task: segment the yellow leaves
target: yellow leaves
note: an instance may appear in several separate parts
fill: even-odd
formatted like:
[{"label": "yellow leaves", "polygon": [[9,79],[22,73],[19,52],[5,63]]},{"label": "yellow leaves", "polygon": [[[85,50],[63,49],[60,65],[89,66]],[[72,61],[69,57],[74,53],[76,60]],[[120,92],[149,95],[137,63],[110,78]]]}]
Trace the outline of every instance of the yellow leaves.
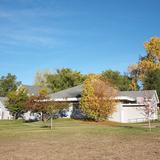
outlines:
[{"label": "yellow leaves", "polygon": [[141,61],[140,61],[138,65],[139,71],[140,69],[140,75],[139,76],[141,80],[144,78],[145,71],[146,72],[150,70],[160,69],[160,63],[154,63],[151,61],[146,59]]},{"label": "yellow leaves", "polygon": [[20,93],[24,93],[25,94],[26,92],[26,95],[28,91],[25,87],[21,86],[19,87],[18,88],[16,92],[14,92],[18,95]]},{"label": "yellow leaves", "polygon": [[149,42],[145,42],[144,45],[145,50],[146,48],[147,55],[141,58],[138,64],[136,65],[132,65],[128,67],[128,71],[129,71],[131,75],[137,76],[138,78],[139,79],[143,81],[144,77],[144,75],[147,71],[151,70],[160,69],[160,38],[158,37],[152,37]]},{"label": "yellow leaves", "polygon": [[44,87],[39,91],[39,95],[46,96],[48,93],[48,89],[45,87]]},{"label": "yellow leaves", "polygon": [[159,62],[160,58],[160,38],[156,37],[152,37],[149,42],[145,42],[144,45],[144,46],[146,50],[148,55],[151,56],[155,57]]},{"label": "yellow leaves", "polygon": [[84,83],[83,89],[82,96],[80,104],[82,111],[88,115],[90,117],[96,120],[101,119],[105,119],[111,114],[112,114],[115,109],[114,107],[116,103],[112,98],[116,95],[117,92],[116,91],[109,82],[104,82],[106,81],[101,80],[101,77],[97,75],[89,75],[89,76]]},{"label": "yellow leaves", "polygon": [[135,80],[133,78],[130,84],[130,87],[132,91],[136,91],[137,89],[137,85]]},{"label": "yellow leaves", "polygon": [[155,69],[156,65],[157,64],[155,64],[151,61],[145,59],[145,60],[140,61],[138,65],[140,70],[141,70],[145,72],[145,70],[154,69]]}]

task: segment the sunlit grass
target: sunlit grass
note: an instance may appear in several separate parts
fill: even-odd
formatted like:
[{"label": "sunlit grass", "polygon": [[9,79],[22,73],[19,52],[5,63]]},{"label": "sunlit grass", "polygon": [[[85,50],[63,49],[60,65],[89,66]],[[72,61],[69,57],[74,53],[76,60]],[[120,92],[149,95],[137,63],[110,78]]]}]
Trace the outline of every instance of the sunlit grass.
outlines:
[{"label": "sunlit grass", "polygon": [[[144,128],[143,126],[148,124],[144,123],[124,124],[106,121],[107,122],[96,122],[84,121],[69,119],[55,119],[57,120],[53,120],[53,130],[51,131],[49,125],[50,127],[50,121],[48,121],[46,125],[41,121],[38,122],[26,123],[21,120],[14,120],[0,121],[0,137],[15,136],[33,136],[46,134],[50,134],[50,133],[61,136],[65,135],[80,134],[97,134],[101,135],[110,134],[116,134],[114,135],[121,134],[148,134],[149,132],[148,128]],[[160,133],[160,127],[157,127],[152,129],[152,134]],[[160,126],[160,122],[155,122],[151,125],[158,125]],[[48,127],[45,126],[47,125]]]}]

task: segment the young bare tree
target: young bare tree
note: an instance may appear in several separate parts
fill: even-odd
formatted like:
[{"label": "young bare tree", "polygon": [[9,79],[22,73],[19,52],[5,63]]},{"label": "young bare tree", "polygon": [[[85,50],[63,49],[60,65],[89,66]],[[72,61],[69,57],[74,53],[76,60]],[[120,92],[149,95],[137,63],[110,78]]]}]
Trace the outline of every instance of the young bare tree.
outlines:
[{"label": "young bare tree", "polygon": [[151,97],[148,97],[150,96],[146,93],[148,92],[144,92],[144,98],[141,98],[140,102],[138,103],[145,105],[137,109],[140,110],[142,114],[148,122],[148,127],[151,132],[151,127],[152,129],[151,125],[151,121],[153,117],[153,116],[155,113],[157,108],[155,107],[154,102],[153,102]]},{"label": "young bare tree", "polygon": [[153,104],[152,100],[150,98],[146,98],[145,96],[144,101],[144,107],[143,112],[146,118],[147,120],[148,118],[148,125],[150,132],[151,130],[151,120],[153,115],[156,111],[156,109],[154,105]]},{"label": "young bare tree", "polygon": [[49,101],[47,107],[47,112],[50,116],[51,124],[50,126],[52,130],[53,128],[53,120],[52,122],[53,118],[53,115],[57,113],[61,110],[68,108],[68,104],[65,102],[53,101]]},{"label": "young bare tree", "polygon": [[107,119],[107,117],[111,115],[115,110],[116,101],[114,99],[117,93],[117,90],[107,81],[102,80],[100,76],[94,75],[90,75],[86,80],[84,83],[81,101],[80,104],[82,111],[88,116],[93,119],[97,121]]}]

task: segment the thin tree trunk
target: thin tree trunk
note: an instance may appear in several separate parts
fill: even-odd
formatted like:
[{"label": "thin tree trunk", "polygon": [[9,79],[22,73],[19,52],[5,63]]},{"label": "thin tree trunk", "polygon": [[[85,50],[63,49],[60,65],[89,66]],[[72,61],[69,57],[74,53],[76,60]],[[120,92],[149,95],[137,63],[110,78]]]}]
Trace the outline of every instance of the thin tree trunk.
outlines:
[{"label": "thin tree trunk", "polygon": [[151,126],[150,117],[148,120],[149,124],[149,129],[151,133]]},{"label": "thin tree trunk", "polygon": [[46,113],[44,112],[42,112],[42,120],[45,126],[47,126],[47,122]]},{"label": "thin tree trunk", "polygon": [[53,123],[52,114],[51,117],[51,131],[53,128]]},{"label": "thin tree trunk", "polygon": [[15,113],[14,115],[14,119],[17,120],[19,117],[19,113]]}]

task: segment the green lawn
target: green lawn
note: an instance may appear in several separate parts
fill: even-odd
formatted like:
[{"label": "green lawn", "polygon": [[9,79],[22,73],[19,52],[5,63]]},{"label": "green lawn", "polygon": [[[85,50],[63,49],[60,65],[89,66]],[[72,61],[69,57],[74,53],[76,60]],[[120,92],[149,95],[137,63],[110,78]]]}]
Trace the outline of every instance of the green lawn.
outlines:
[{"label": "green lawn", "polygon": [[43,122],[25,123],[21,120],[15,121],[0,121],[0,155],[1,159],[13,159],[17,160],[30,159],[58,159],[63,160],[98,159],[133,159],[148,160],[152,159],[157,160],[160,156],[159,148],[160,144],[160,122],[155,122],[151,124],[154,126],[151,133],[146,127],[147,123],[129,124],[124,124],[109,122],[102,122],[98,123],[94,122],[81,121],[68,119],[58,119],[53,121],[54,129],[52,130],[44,126]]},{"label": "green lawn", "polygon": [[49,127],[50,126],[50,122],[48,121],[46,125],[42,122],[41,121],[37,122],[33,122],[27,123],[20,120],[13,121],[9,120],[4,120],[0,121],[0,136],[11,136],[16,134],[20,135],[31,134],[31,135],[39,133],[48,133],[52,132],[52,134],[57,133],[61,134],[65,133],[70,132],[76,133],[78,130],[78,133],[83,132],[81,133],[89,134],[159,134],[160,132],[160,122],[153,122],[152,124],[153,128],[151,133],[149,131],[147,127],[147,123],[138,123],[126,124],[110,122],[98,122],[82,121],[70,119],[55,119],[57,120],[53,120],[53,130],[51,131]]}]

